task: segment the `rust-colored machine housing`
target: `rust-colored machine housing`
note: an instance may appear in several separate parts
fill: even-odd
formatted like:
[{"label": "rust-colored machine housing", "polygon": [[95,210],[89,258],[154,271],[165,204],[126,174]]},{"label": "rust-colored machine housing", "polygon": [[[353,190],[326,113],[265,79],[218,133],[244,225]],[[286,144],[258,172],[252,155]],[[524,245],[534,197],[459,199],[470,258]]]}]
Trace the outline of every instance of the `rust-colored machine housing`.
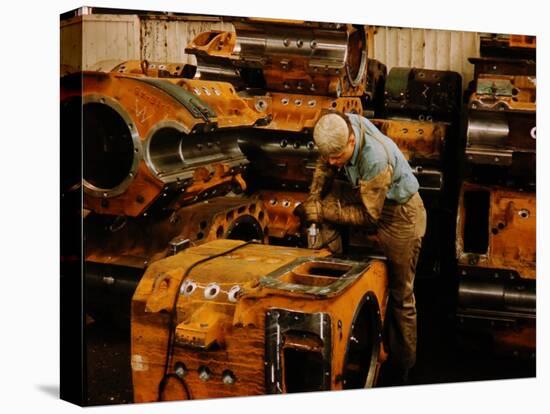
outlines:
[{"label": "rust-colored machine housing", "polygon": [[536,345],[536,197],[534,192],[523,192],[501,187],[477,185],[465,182],[461,194],[458,219],[456,244],[458,261],[458,270],[460,278],[458,296],[459,303],[458,316],[460,321],[475,329],[490,330],[494,338],[503,352],[530,357],[534,352]]},{"label": "rust-colored machine housing", "polygon": [[535,177],[536,165],[536,74],[534,38],[507,36],[488,36],[481,39],[481,58],[469,59],[476,69],[468,105],[465,155],[465,179],[462,186],[457,219],[456,253],[459,279],[457,315],[465,328],[488,334],[494,339],[495,350],[531,358],[535,356],[536,346],[536,201]]},{"label": "rust-colored machine housing", "polygon": [[256,240],[267,243],[271,221],[263,201],[255,197],[224,197],[217,197],[167,212],[159,212],[142,217],[132,217],[92,214],[84,221],[85,239],[85,268],[87,288],[86,302],[87,311],[96,317],[109,316],[125,324],[128,323],[131,298],[140,279],[148,266],[156,261],[194,246],[218,239]]},{"label": "rust-colored machine housing", "polygon": [[481,73],[476,80],[476,91],[470,96],[467,129],[466,159],[471,166],[482,166],[505,167],[509,171],[501,174],[516,177],[524,177],[534,183],[536,152],[536,76],[485,74]]},{"label": "rust-colored machine housing", "polygon": [[502,187],[480,185],[465,182],[462,189],[459,208],[457,242],[457,257],[460,265],[473,265],[485,268],[504,269],[516,272],[521,277],[527,279],[535,279],[536,251],[536,200],[534,192],[519,191]]},{"label": "rust-colored machine housing", "polygon": [[224,240],[217,240],[155,262],[148,268],[135,293],[132,305],[132,370],[135,402],[221,397],[356,388],[373,386],[379,368],[386,356],[381,341],[387,294],[387,277],[385,263],[376,259],[368,259],[364,263],[328,258],[327,252]]},{"label": "rust-colored machine housing", "polygon": [[392,139],[398,146],[413,168],[420,185],[420,189],[426,191],[442,191],[444,184],[443,173],[445,140],[447,136],[448,123],[438,122],[423,121],[408,119],[373,119],[373,123],[377,126],[380,131]]},{"label": "rust-colored machine housing", "polygon": [[[84,133],[83,151],[85,155],[83,177],[85,208],[100,214],[122,215],[134,217],[142,215],[157,200],[177,194],[177,203],[184,204],[228,192],[235,186],[246,189],[241,173],[248,162],[238,147],[234,128],[265,122],[265,115],[247,104],[229,84],[185,79],[164,79],[114,73],[84,72],[81,78],[63,79],[62,90],[62,113],[76,115],[82,104]],[[75,125],[75,130],[67,132],[66,139],[76,139],[79,125]],[[218,130],[227,131],[220,136]]]}]

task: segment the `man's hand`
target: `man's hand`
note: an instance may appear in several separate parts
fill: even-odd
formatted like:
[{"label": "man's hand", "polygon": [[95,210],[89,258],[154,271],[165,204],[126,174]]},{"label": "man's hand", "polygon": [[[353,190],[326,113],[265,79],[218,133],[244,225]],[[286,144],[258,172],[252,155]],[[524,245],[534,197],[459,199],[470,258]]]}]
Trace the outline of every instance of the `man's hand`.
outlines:
[{"label": "man's hand", "polygon": [[315,197],[310,197],[304,202],[300,204],[293,210],[293,214],[300,217],[302,224],[311,223],[320,223],[322,220],[322,205],[320,199]]},{"label": "man's hand", "polygon": [[316,198],[308,198],[303,204],[305,212],[305,217],[307,222],[316,223],[322,223],[322,205],[320,199]]}]

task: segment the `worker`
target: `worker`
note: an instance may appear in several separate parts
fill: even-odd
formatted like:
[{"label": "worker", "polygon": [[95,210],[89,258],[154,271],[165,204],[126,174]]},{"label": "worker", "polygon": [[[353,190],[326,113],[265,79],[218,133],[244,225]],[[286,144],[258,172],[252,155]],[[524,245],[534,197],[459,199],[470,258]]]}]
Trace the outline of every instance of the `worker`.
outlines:
[{"label": "worker", "polygon": [[[386,385],[398,385],[407,383],[409,372],[416,362],[417,318],[413,286],[418,257],[426,227],[426,212],[421,198],[418,192],[419,184],[410,166],[395,143],[381,132],[367,119],[359,115],[331,112],[321,115],[314,128],[313,136],[320,155],[314,173],[309,196],[300,208],[308,223],[320,223],[320,233],[311,248],[326,246],[334,253],[341,253],[342,245],[336,225],[366,226],[376,229],[379,243],[389,266],[389,296],[385,327],[385,336],[389,349],[389,358],[383,371]],[[338,185],[333,179],[338,170],[342,170],[351,186]]]}]

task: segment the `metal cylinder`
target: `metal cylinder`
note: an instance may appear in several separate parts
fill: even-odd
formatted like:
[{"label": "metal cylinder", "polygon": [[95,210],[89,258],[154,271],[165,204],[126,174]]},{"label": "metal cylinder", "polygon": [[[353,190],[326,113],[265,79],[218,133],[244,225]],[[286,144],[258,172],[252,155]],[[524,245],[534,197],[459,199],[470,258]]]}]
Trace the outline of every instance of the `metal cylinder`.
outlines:
[{"label": "metal cylinder", "polygon": [[469,113],[467,129],[467,141],[468,145],[485,145],[497,147],[504,146],[510,132],[508,122],[505,115],[497,112],[491,112],[473,111]]},{"label": "metal cylinder", "polygon": [[473,308],[486,310],[499,311],[534,313],[536,312],[536,288],[535,281],[529,280],[499,280],[495,281],[479,278],[464,278],[459,285],[459,305],[465,308]]},{"label": "metal cylinder", "polygon": [[160,122],[150,132],[145,145],[145,159],[148,166],[155,175],[164,182],[171,182],[183,177],[190,170],[197,167],[223,161],[228,163],[234,160],[240,163],[247,163],[236,142],[240,135],[236,133],[227,133],[223,134],[217,133],[188,135],[181,125],[174,122]]},{"label": "metal cylinder", "polygon": [[342,68],[346,57],[347,37],[346,31],[336,31],[306,28],[294,26],[288,27],[276,25],[269,27],[263,27],[248,25],[237,25],[237,46],[242,57],[264,57],[273,56],[298,57],[314,59],[320,59],[333,62]]}]

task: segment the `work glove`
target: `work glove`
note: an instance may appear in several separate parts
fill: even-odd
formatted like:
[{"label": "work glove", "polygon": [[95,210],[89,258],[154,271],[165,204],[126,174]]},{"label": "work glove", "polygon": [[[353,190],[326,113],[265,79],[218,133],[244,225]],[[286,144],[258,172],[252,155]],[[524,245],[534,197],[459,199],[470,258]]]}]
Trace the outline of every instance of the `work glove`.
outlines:
[{"label": "work glove", "polygon": [[346,204],[342,205],[338,200],[330,199],[325,199],[323,204],[322,215],[323,219],[327,222],[343,225],[366,226],[371,226],[375,224],[364,206],[360,204]]},{"label": "work glove", "polygon": [[310,187],[310,193],[309,198],[320,198],[325,196],[336,174],[336,169],[328,164],[326,160],[325,160],[321,157],[317,160]]},{"label": "work glove", "polygon": [[309,197],[303,204],[305,212],[305,217],[307,222],[314,223],[321,223],[322,221],[323,211],[322,204],[319,198],[313,197]]},{"label": "work glove", "polygon": [[316,197],[309,197],[306,201],[300,204],[293,210],[293,214],[299,217],[302,223],[303,224],[316,223],[320,223],[322,220],[322,205],[320,199]]}]

